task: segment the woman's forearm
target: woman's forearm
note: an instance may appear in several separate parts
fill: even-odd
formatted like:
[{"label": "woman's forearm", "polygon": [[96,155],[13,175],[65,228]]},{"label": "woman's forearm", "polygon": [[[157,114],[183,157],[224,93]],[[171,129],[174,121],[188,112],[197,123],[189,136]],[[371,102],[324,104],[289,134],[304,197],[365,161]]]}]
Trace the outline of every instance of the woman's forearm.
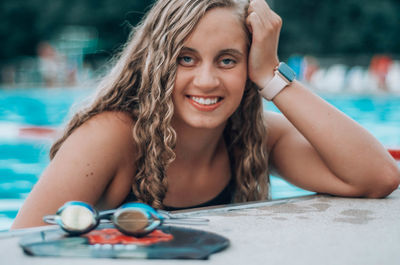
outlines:
[{"label": "woman's forearm", "polygon": [[[295,166],[291,168],[302,169],[320,164],[321,159],[326,166],[323,170],[317,171],[323,174],[326,168],[349,187],[350,185],[352,191],[347,193],[354,196],[361,195],[375,197],[385,196],[398,186],[400,177],[398,168],[395,162],[385,149],[372,135],[351,119],[310,91],[298,82],[296,80],[274,97],[273,101],[286,117],[308,141],[319,155],[317,164],[315,160],[315,152],[306,159],[301,160],[311,163],[307,165]],[[248,16],[246,20],[249,30],[252,34],[252,40],[248,58],[248,76],[259,88],[267,89],[270,81],[274,75],[274,68],[279,62],[277,54],[278,43],[282,20],[268,5],[264,0],[252,0],[249,5]],[[311,182],[318,182],[318,176],[311,176]],[[299,136],[294,130],[289,129],[283,133],[294,133]],[[295,170],[285,169],[293,175]],[[268,93],[267,97],[273,98],[274,94]],[[287,166],[283,161],[280,166]],[[303,182],[310,182],[310,178]],[[290,137],[280,139],[292,139]],[[324,177],[320,181],[324,181]]]},{"label": "woman's forearm", "polygon": [[299,82],[295,81],[276,96],[273,101],[274,103],[286,117],[309,142],[319,154],[329,169],[338,177],[348,184],[354,185],[368,191],[372,185],[382,183],[387,186],[391,186],[398,185],[399,179],[399,172],[396,163],[381,144],[367,131],[354,121],[306,88]]}]

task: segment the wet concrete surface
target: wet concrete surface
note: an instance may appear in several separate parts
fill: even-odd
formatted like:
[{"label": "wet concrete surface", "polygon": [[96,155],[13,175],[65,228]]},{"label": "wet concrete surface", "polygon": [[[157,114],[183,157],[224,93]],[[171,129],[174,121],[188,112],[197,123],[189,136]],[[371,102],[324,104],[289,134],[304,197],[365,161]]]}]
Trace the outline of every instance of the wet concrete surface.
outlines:
[{"label": "wet concrete surface", "polygon": [[318,195],[279,201],[266,202],[203,210],[181,212],[182,215],[201,216],[210,219],[209,225],[192,228],[213,232],[226,237],[230,240],[230,246],[226,249],[211,256],[208,261],[174,260],[133,260],[44,258],[30,257],[24,254],[18,245],[19,237],[0,238],[0,248],[1,264],[115,264],[135,263],[146,264],[246,264],[309,264],[400,264],[400,252],[398,247],[400,243],[400,190],[397,190],[385,199],[355,199]]}]

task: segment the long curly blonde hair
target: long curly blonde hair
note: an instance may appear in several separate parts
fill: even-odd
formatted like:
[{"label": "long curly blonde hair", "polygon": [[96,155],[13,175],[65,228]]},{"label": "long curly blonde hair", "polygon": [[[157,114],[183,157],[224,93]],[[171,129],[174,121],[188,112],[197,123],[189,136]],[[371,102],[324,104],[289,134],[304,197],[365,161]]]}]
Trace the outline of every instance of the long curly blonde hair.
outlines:
[{"label": "long curly blonde hair", "polygon": [[[99,92],[91,105],[76,113],[69,122],[62,136],[51,147],[49,158],[53,159],[63,142],[78,127],[95,115],[105,111],[121,111],[129,114],[134,121],[133,136],[138,150],[135,175],[132,190],[137,199],[156,208],[163,208],[163,200],[167,191],[167,182],[166,169],[175,158],[174,148],[176,143],[176,133],[171,123],[174,113],[174,107],[171,95],[173,90],[177,67],[177,59],[186,38],[208,10],[219,7],[231,8],[236,11],[238,17],[243,23],[243,28],[249,37],[247,41],[250,46],[250,36],[245,25],[245,20],[248,4],[248,0],[158,0],[139,25],[134,28],[126,45],[118,56],[115,65],[99,85]],[[258,93],[256,85],[248,80],[243,98],[239,107],[230,118],[224,131],[224,135],[228,150],[233,156],[235,181],[234,202],[240,202],[264,199],[268,193],[268,153],[266,149],[266,131],[261,98]]]}]

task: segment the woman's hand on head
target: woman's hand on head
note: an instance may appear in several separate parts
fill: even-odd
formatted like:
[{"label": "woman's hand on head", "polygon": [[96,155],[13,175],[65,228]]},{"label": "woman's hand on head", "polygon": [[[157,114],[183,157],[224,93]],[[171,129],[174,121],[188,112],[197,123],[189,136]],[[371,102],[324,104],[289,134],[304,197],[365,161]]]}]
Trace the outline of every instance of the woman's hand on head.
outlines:
[{"label": "woman's hand on head", "polygon": [[248,9],[248,16],[246,20],[247,27],[252,34],[252,41],[249,53],[248,64],[248,70],[249,78],[261,88],[265,87],[272,78],[274,74],[274,67],[279,64],[277,53],[280,32],[282,24],[282,20],[268,5],[264,0],[251,0]]}]

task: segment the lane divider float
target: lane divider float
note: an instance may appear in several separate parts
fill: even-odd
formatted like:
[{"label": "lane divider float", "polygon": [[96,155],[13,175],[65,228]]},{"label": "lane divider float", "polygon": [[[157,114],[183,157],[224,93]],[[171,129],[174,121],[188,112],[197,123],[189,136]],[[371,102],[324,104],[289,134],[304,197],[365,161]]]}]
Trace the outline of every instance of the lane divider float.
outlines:
[{"label": "lane divider float", "polygon": [[[49,127],[43,126],[18,126],[14,124],[0,124],[0,138],[9,138],[10,136],[14,136],[25,138],[29,138],[50,139],[54,138],[57,132],[56,128]],[[398,148],[387,148],[388,151],[393,158],[400,161],[400,147]]]}]

